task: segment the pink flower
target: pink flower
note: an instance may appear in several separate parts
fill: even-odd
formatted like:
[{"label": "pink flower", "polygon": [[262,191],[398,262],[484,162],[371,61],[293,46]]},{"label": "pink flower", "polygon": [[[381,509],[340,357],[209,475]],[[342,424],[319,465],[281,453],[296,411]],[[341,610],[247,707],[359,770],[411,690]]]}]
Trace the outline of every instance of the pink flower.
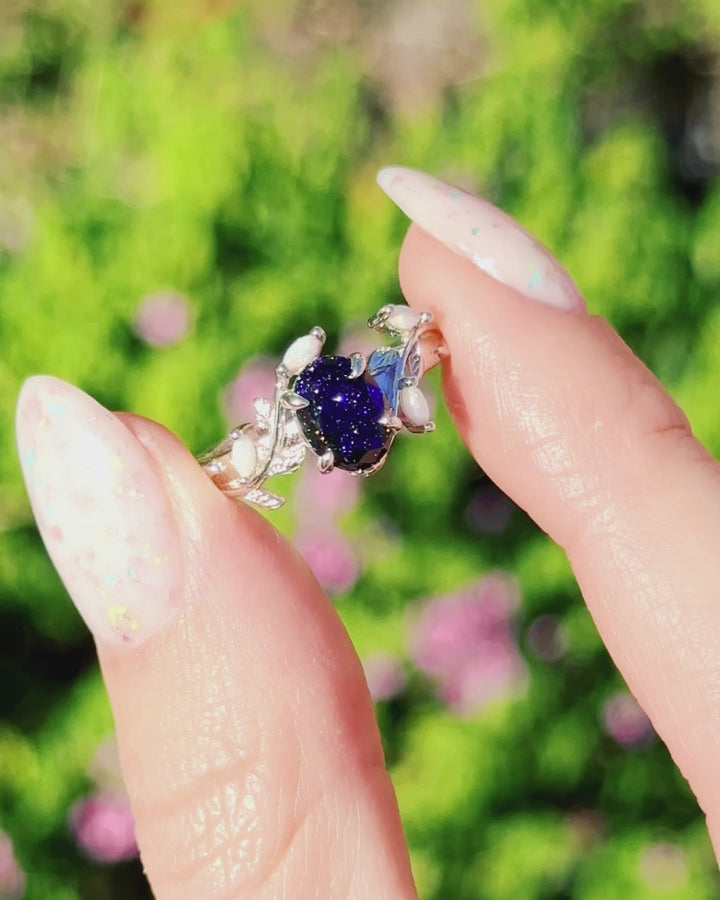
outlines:
[{"label": "pink flower", "polygon": [[354,352],[363,353],[367,358],[377,348],[382,341],[378,333],[369,329],[362,323],[345,331],[340,340],[337,350],[338,355],[347,356]]},{"label": "pink flower", "polygon": [[524,682],[525,668],[523,661],[511,639],[507,638],[496,639],[493,644],[478,652],[480,655],[466,661],[464,666],[440,680],[439,694],[451,709],[462,716],[471,716],[495,701],[503,699],[518,688]]},{"label": "pink flower", "polygon": [[302,470],[294,499],[296,518],[303,530],[315,530],[319,521],[324,529],[332,525],[335,517],[350,511],[358,502],[361,488],[360,479],[345,471],[335,469],[323,475],[311,461]]},{"label": "pink flower", "polygon": [[226,388],[222,400],[222,406],[226,419],[234,425],[255,421],[255,411],[253,403],[254,398],[264,398],[271,401],[274,395],[276,377],[274,363],[267,358],[258,356],[248,361],[239,371],[236,377]]},{"label": "pink flower", "polygon": [[144,341],[152,346],[169,346],[180,341],[188,333],[192,320],[192,314],[188,302],[184,296],[174,291],[164,291],[149,295],[141,303],[137,311],[134,326],[135,333]]},{"label": "pink flower", "polygon": [[596,810],[586,808],[573,811],[567,814],[565,820],[574,839],[584,852],[588,852],[604,838],[607,830],[607,823],[602,813]]},{"label": "pink flower", "polygon": [[509,617],[517,603],[515,584],[506,576],[496,574],[487,576],[465,589],[454,594],[435,598],[426,603],[422,609],[413,634],[413,653],[417,666],[427,674],[441,676],[464,668],[468,660],[472,660],[479,648],[490,648],[497,637],[504,637],[507,632]]},{"label": "pink flower", "polygon": [[296,541],[297,548],[322,586],[330,593],[343,593],[350,589],[356,581],[360,572],[359,561],[351,545],[337,532],[324,532],[326,533],[301,535]]},{"label": "pink flower", "polygon": [[437,683],[439,694],[452,709],[463,715],[476,713],[492,702],[517,690],[524,681],[525,669],[511,626],[511,617],[518,601],[515,583],[505,575],[495,574],[487,576],[463,591],[431,600],[422,608],[411,637],[411,652],[417,667]]},{"label": "pink flower", "polygon": [[19,254],[29,245],[33,229],[33,209],[25,198],[16,198],[0,197],[0,248],[10,254]]},{"label": "pink flower", "polygon": [[119,751],[114,734],[100,744],[89,767],[89,774],[98,792],[104,796],[112,795],[127,800],[127,794],[120,764]]},{"label": "pink flower", "polygon": [[393,698],[403,691],[407,682],[407,676],[401,663],[397,658],[389,654],[380,653],[369,657],[362,662],[370,694],[374,702],[383,701]]},{"label": "pink flower", "polygon": [[113,795],[96,794],[80,801],[74,805],[70,812],[69,825],[76,842],[83,853],[95,862],[104,863],[114,863],[132,858],[137,855],[138,850],[135,838],[134,823],[129,804],[126,798]]},{"label": "pink flower", "polygon": [[0,900],[18,900],[24,895],[26,883],[25,874],[16,860],[12,843],[9,837],[0,831]]},{"label": "pink flower", "polygon": [[604,703],[601,714],[602,721],[605,732],[618,743],[625,746],[644,746],[651,742],[655,733],[650,720],[634,698],[628,692],[618,692],[612,696]]},{"label": "pink flower", "polygon": [[479,489],[469,503],[466,514],[469,524],[477,531],[488,534],[498,534],[505,530],[511,520],[513,509],[513,505],[509,498],[494,485],[490,484]]},{"label": "pink flower", "polygon": [[536,657],[547,662],[555,662],[563,657],[567,648],[567,636],[562,624],[557,617],[550,615],[543,615],[535,619],[528,628],[526,634],[527,644]]},{"label": "pink flower", "polygon": [[643,852],[640,861],[640,869],[643,880],[653,891],[665,893],[675,893],[688,886],[689,876],[689,869],[687,856],[683,849],[677,845],[665,842],[648,845]]}]

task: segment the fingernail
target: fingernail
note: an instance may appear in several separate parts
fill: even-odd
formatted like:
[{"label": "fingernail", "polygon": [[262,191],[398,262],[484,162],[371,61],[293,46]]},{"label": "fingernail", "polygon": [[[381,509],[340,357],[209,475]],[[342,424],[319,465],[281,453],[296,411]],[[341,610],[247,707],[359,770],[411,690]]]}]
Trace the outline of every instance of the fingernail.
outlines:
[{"label": "fingernail", "polygon": [[420,171],[403,167],[386,167],[379,171],[377,178],[380,187],[413,222],[454,251],[467,258],[484,272],[530,298],[565,310],[585,310],[585,302],[569,275],[544,246],[505,213],[486,201]]},{"label": "fingernail", "polygon": [[16,435],[21,463],[36,521],[50,556],[81,616],[98,642],[121,646],[138,645],[165,626],[179,610],[181,594],[180,540],[169,503],[159,476],[145,450],[121,421],[81,390],[52,377],[34,376],[24,383],[17,406]]}]

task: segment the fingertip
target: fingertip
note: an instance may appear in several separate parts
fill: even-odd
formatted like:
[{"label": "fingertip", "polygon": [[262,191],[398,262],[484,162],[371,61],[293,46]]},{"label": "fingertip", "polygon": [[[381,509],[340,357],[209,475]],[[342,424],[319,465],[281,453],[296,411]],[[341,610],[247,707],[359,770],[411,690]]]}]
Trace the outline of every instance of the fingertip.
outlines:
[{"label": "fingertip", "polygon": [[179,533],[163,485],[147,453],[121,421],[82,390],[51,376],[35,376],[24,383],[18,402],[16,433],[23,472],[36,521],[47,550],[77,609],[99,644],[126,648],[138,646],[162,628],[177,614],[183,588]]},{"label": "fingertip", "polygon": [[577,311],[585,308],[585,301],[565,268],[539,240],[508,214],[483,198],[447,183],[425,172],[399,167],[390,167],[379,174],[378,183],[402,211],[428,234],[477,269],[532,301],[566,311]]}]

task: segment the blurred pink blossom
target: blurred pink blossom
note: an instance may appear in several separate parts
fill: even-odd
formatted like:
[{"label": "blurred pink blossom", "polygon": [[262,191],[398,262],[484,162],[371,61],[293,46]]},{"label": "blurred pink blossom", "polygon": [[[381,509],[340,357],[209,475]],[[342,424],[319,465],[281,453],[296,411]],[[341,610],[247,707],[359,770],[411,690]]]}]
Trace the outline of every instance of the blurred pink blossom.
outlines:
[{"label": "blurred pink blossom", "polygon": [[369,329],[361,324],[359,324],[355,327],[350,327],[341,337],[337,350],[337,354],[343,356],[348,356],[354,352],[363,353],[367,358],[382,343],[381,336],[376,332]]},{"label": "blurred pink blossom", "polygon": [[527,643],[530,649],[537,658],[547,662],[555,662],[563,657],[567,649],[568,641],[566,632],[562,624],[556,616],[550,615],[543,615],[536,618],[527,629],[526,636]]},{"label": "blurred pink blossom", "polygon": [[406,686],[407,678],[405,671],[399,659],[392,655],[382,653],[367,657],[363,662],[363,666],[370,694],[374,702],[388,700],[400,694]]},{"label": "blurred pink blossom", "polygon": [[100,744],[89,767],[89,774],[97,789],[104,796],[110,795],[126,798],[126,788],[120,765],[119,754],[116,738],[112,735]]},{"label": "blurred pink blossom", "polygon": [[422,608],[411,635],[411,654],[418,668],[436,681],[439,695],[459,714],[470,715],[476,713],[493,701],[516,692],[525,681],[525,665],[519,652],[511,621],[518,599],[515,583],[510,577],[498,573],[489,575],[462,591],[428,601]]},{"label": "blurred pink blossom", "polygon": [[12,254],[23,252],[30,242],[33,229],[34,220],[33,210],[26,198],[20,196],[12,198],[0,194],[0,249]]},{"label": "blurred pink blossom", "polygon": [[588,852],[604,838],[607,830],[607,825],[604,815],[597,810],[586,808],[569,812],[566,817],[566,822],[573,836],[584,852]]},{"label": "blurred pink blossom", "polygon": [[655,734],[653,727],[649,719],[632,695],[623,691],[613,695],[604,703],[601,714],[604,731],[618,743],[625,746],[644,746],[651,742]]},{"label": "blurred pink blossom", "polygon": [[462,668],[475,657],[478,648],[491,647],[497,637],[504,638],[508,629],[508,621],[517,604],[516,589],[513,581],[507,576],[493,573],[457,593],[431,599],[422,608],[413,633],[413,656],[419,668],[427,674],[441,676]]},{"label": "blurred pink blossom", "polygon": [[19,900],[24,895],[26,882],[25,874],[16,860],[12,843],[9,837],[0,831],[0,900]]},{"label": "blurred pink blossom", "polygon": [[137,855],[138,849],[136,844],[133,819],[128,799],[114,795],[95,794],[76,803],[70,811],[69,821],[70,829],[81,851],[92,860],[101,863],[113,863],[129,859]]},{"label": "blurred pink blossom", "polygon": [[172,291],[162,291],[147,296],[141,302],[136,313],[134,324],[134,330],[141,339],[152,346],[169,346],[180,341],[190,329],[192,321],[192,313],[187,300],[182,294]]},{"label": "blurred pink blossom", "polygon": [[248,361],[240,370],[232,382],[226,387],[222,399],[222,408],[227,421],[234,425],[255,421],[255,410],[253,404],[254,398],[265,398],[271,401],[274,395],[276,376],[274,363],[266,357],[258,356]]},{"label": "blurred pink blossom", "polygon": [[303,530],[314,530],[320,525],[323,529],[332,524],[336,516],[349,512],[358,503],[361,488],[360,479],[343,470],[336,469],[324,474],[319,471],[316,465],[307,464],[303,468],[295,495],[295,507],[296,519]]},{"label": "blurred pink blossom", "polygon": [[296,540],[296,546],[319,582],[328,592],[333,594],[346,592],[355,584],[360,572],[359,560],[353,548],[348,541],[337,532],[329,531],[322,533],[301,534]]},{"label": "blurred pink blossom", "polygon": [[452,710],[463,716],[471,716],[497,700],[507,697],[523,684],[525,675],[525,667],[516,647],[509,637],[497,639],[486,649],[477,651],[482,655],[466,661],[464,666],[440,681],[439,694]]},{"label": "blurred pink blossom", "polygon": [[491,534],[498,534],[505,530],[511,520],[513,509],[513,505],[509,498],[493,484],[489,484],[480,488],[470,501],[466,513],[468,521],[472,528],[482,533]]},{"label": "blurred pink blossom", "polygon": [[680,847],[667,841],[647,846],[641,855],[640,864],[641,875],[644,881],[652,890],[668,894],[677,892],[686,887],[689,879],[689,868],[686,852]]}]

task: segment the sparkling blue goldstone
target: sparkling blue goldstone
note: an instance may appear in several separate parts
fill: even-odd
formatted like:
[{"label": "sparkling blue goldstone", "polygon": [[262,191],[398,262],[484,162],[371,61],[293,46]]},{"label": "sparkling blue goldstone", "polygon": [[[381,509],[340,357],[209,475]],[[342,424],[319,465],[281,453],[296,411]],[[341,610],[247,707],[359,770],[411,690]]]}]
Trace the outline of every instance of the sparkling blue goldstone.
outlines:
[{"label": "sparkling blue goldstone", "polygon": [[399,383],[402,376],[403,362],[402,353],[393,348],[377,348],[368,359],[367,371],[374,379],[387,399],[393,414],[397,410],[398,404]]},{"label": "sparkling blue goldstone", "polygon": [[387,399],[374,378],[367,372],[355,379],[350,379],[351,363],[349,358],[336,356],[321,356],[305,368],[295,381],[294,391],[308,401],[308,405],[296,413],[306,439],[316,453],[321,456],[327,449],[333,450],[335,466],[352,472],[362,472],[377,464],[386,454],[392,442],[393,432],[378,421],[390,411]]}]

